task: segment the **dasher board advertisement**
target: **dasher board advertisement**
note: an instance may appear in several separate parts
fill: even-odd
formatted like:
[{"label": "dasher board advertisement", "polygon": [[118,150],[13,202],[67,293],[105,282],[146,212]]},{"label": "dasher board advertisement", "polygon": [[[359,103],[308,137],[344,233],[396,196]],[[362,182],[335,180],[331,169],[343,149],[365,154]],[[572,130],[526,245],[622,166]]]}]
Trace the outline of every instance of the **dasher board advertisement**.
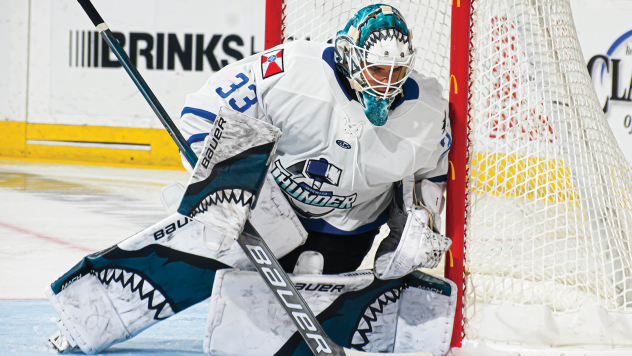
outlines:
[{"label": "dasher board advertisement", "polygon": [[600,102],[612,131],[628,162],[632,163],[632,21],[632,1],[620,0],[595,1],[587,0],[572,0],[571,5],[581,47]]},{"label": "dasher board advertisement", "polygon": [[[263,50],[265,1],[135,0],[93,0],[94,4],[116,37],[172,118],[177,123],[187,94],[198,90],[212,74],[229,64]],[[64,124],[157,128],[162,127],[134,84],[105,44],[79,4],[74,0],[58,0],[54,1],[32,0],[31,13],[31,54],[29,110],[28,122]]]}]

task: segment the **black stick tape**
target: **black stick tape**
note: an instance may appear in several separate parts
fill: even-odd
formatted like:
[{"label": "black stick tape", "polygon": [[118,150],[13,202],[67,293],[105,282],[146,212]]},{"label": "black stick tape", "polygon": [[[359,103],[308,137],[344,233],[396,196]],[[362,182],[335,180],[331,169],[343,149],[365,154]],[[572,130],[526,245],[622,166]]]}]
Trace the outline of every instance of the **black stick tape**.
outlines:
[{"label": "black stick tape", "polygon": [[90,19],[93,23],[95,27],[99,25],[100,24],[104,23],[104,21],[93,5],[90,0],[78,0],[79,3],[82,7]]}]

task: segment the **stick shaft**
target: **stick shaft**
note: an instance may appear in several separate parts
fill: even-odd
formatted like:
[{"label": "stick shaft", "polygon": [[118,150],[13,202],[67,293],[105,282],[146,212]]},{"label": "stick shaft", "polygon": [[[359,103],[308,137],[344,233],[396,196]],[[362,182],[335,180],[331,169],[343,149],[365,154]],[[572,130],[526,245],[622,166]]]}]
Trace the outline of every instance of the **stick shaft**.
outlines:
[{"label": "stick shaft", "polygon": [[93,5],[90,0],[78,0],[79,3],[82,7],[90,19],[93,23],[95,27],[98,27],[100,24],[105,23],[104,21]]}]

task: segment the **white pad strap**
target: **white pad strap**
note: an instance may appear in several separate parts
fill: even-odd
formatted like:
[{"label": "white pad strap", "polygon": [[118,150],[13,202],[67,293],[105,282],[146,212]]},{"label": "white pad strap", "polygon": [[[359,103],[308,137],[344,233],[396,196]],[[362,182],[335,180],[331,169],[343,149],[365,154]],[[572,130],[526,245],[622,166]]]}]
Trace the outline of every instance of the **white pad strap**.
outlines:
[{"label": "white pad strap", "polygon": [[415,195],[418,199],[417,204],[421,204],[429,210],[435,223],[431,226],[434,231],[439,231],[441,227],[441,221],[440,217],[445,205],[444,190],[445,192],[446,183],[436,183],[425,179],[415,184]]},{"label": "white pad strap", "polygon": [[300,254],[296,264],[293,271],[293,275],[306,274],[322,274],[324,267],[324,258],[322,254],[318,252],[314,251],[305,251]]}]

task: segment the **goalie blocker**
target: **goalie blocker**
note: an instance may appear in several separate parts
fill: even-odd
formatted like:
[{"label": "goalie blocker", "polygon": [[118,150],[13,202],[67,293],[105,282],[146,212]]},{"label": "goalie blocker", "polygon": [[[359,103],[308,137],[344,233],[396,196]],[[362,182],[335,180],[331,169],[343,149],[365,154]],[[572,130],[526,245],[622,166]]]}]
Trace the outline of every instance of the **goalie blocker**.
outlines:
[{"label": "goalie blocker", "polygon": [[401,278],[419,268],[435,268],[439,263],[444,253],[449,250],[452,242],[449,238],[439,234],[438,229],[440,220],[439,216],[443,208],[443,186],[426,180],[414,184],[414,177],[410,176],[396,185],[393,200],[390,205],[390,211],[388,225],[390,229],[389,234],[379,245],[375,258],[375,275],[381,279]]},{"label": "goalie blocker", "polygon": [[205,146],[192,174],[179,208],[178,212],[191,218],[221,233],[222,237],[215,241],[206,239],[207,247],[216,250],[224,250],[230,247],[239,237],[250,214],[250,210],[255,207],[257,196],[262,185],[281,133],[278,128],[223,106],[219,111],[211,131],[205,140]]}]

